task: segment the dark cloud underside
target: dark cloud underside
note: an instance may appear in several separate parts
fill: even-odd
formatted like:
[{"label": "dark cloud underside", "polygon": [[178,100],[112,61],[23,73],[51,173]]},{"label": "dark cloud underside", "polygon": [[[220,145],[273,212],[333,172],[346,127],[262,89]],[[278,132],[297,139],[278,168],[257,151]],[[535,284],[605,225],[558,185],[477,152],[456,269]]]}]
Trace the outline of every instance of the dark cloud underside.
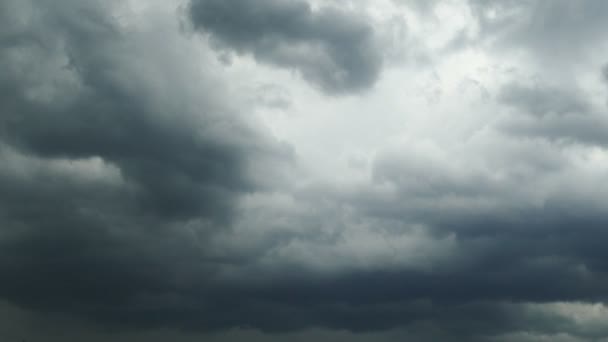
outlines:
[{"label": "dark cloud underside", "polygon": [[381,56],[375,48],[372,27],[365,20],[351,13],[332,8],[322,8],[314,11],[306,1],[284,1],[276,0],[250,1],[232,0],[228,1],[212,0],[195,0],[190,3],[189,10],[190,19],[195,28],[210,35],[211,39],[218,47],[231,49],[240,54],[251,54],[260,62],[297,70],[304,78],[329,93],[336,94],[363,90],[372,86],[378,77],[382,63]]},{"label": "dark cloud underside", "polygon": [[[80,314],[118,323],[138,312],[153,306],[155,312],[172,311],[171,293],[178,291],[179,272],[192,272],[202,278],[207,267],[203,257],[205,239],[194,241],[183,228],[193,223],[202,236],[229,227],[237,197],[261,187],[250,170],[268,162],[289,160],[289,151],[264,136],[214,98],[211,84],[196,90],[196,102],[182,87],[184,72],[165,59],[178,56],[157,54],[153,58],[146,53],[151,43],[145,34],[123,30],[113,16],[109,15],[110,4],[69,0],[47,4],[25,1],[1,1],[0,8],[12,16],[1,23],[0,52],[0,112],[0,165],[1,275],[0,292],[4,298],[30,308]],[[176,265],[186,262],[183,271]],[[151,315],[141,321],[154,320]]]},{"label": "dark cloud underside", "polygon": [[[300,172],[293,172],[295,153],[264,130],[251,108],[242,108],[213,73],[216,63],[191,44],[207,44],[180,32],[178,12],[172,13],[170,24],[151,15],[144,24],[128,26],[117,12],[121,6],[114,2],[69,0],[53,1],[0,0],[0,321],[18,311],[18,321],[68,316],[54,328],[69,330],[72,323],[102,339],[110,332],[127,339],[130,333],[152,331],[154,341],[170,331],[228,341],[243,338],[235,329],[243,329],[259,340],[275,340],[285,335],[294,340],[385,339],[483,341],[546,340],[559,334],[566,341],[592,341],[608,336],[606,327],[575,313],[582,307],[603,316],[608,292],[608,215],[604,153],[607,142],[605,107],[599,107],[585,90],[570,84],[507,82],[497,92],[487,124],[465,140],[438,152],[415,140],[393,150],[380,148],[369,161],[369,176],[358,182],[302,181]],[[328,94],[361,94],[378,80],[382,64],[373,26],[364,15],[328,6],[314,7],[306,1],[248,1],[192,0],[185,9],[194,28],[210,37],[211,48],[249,55],[267,66],[297,70],[303,78]],[[565,38],[594,37],[603,25],[596,19],[604,6],[584,0],[574,8],[581,17],[570,16],[565,3],[468,1],[484,33],[507,46],[534,46],[536,54],[560,48],[561,44],[542,40],[559,19],[580,31],[565,31]],[[267,106],[287,110],[291,102],[270,85]],[[427,19],[439,3],[430,6],[414,1]],[[547,14],[546,20],[509,17],[518,10],[535,17]],[[606,69],[595,68],[600,85]]]}]

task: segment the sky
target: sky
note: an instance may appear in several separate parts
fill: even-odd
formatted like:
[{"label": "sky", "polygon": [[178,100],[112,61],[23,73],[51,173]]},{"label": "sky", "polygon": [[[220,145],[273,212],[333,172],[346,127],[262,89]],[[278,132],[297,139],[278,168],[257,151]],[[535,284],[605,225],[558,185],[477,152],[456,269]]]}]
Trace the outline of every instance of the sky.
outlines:
[{"label": "sky", "polygon": [[222,342],[335,341],[608,342],[608,56],[608,2],[600,0],[149,0],[0,0],[0,340],[5,341],[131,341]]}]

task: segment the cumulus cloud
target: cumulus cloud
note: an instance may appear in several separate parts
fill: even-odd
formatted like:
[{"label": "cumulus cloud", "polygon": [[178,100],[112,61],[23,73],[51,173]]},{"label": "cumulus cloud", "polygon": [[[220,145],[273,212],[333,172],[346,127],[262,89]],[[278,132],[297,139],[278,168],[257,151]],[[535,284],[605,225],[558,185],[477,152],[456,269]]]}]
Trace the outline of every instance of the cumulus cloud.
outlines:
[{"label": "cumulus cloud", "polygon": [[[605,60],[580,58],[603,25],[596,17],[603,5],[583,1],[579,4],[517,1],[412,2],[351,2],[341,10],[324,1],[230,1],[194,0],[176,4],[63,0],[52,2],[0,0],[0,313],[0,339],[122,341],[238,341],[243,340],[410,341],[598,341],[608,336],[605,326],[608,255],[602,243],[608,238],[606,172]],[[387,67],[381,80],[383,45],[374,35],[386,22],[408,21],[408,38],[420,42],[430,63]],[[557,20],[568,24],[564,37],[579,42],[570,49],[548,39]],[[477,30],[480,38],[447,53],[441,47],[459,34]],[[322,92],[316,92],[272,69],[293,69]],[[563,68],[537,62],[557,49]],[[233,52],[233,67],[224,67],[216,52]],[[194,29],[209,40],[183,32],[183,13]],[[443,15],[452,10],[463,15],[454,20]],[[424,99],[439,92],[432,104]]]},{"label": "cumulus cloud", "polygon": [[313,9],[306,1],[285,1],[267,0],[254,2],[242,1],[195,0],[190,3],[188,13],[195,28],[209,35],[218,48],[228,48],[240,54],[252,54],[258,61],[285,68],[297,70],[305,79],[331,94],[359,91],[372,87],[379,75],[382,63],[381,56],[375,48],[372,26],[367,23],[363,17],[332,7]]},{"label": "cumulus cloud", "polygon": [[[199,79],[188,80],[181,78],[196,73],[186,65],[176,64],[180,47],[179,37],[161,29],[156,33],[175,40],[174,51],[145,56],[156,38],[133,27],[123,27],[110,13],[113,5],[94,2],[84,3],[69,1],[47,5],[30,2],[3,1],[3,13],[10,12],[15,20],[3,21],[1,118],[2,136],[0,178],[2,228],[2,274],[9,275],[0,290],[5,297],[21,305],[48,310],[56,310],[103,317],[118,322],[132,310],[137,311],[175,290],[174,262],[183,258],[200,261],[206,234],[229,227],[239,195],[269,186],[272,182],[260,182],[258,175],[270,163],[290,163],[290,149],[276,142],[220,101],[213,85]],[[200,242],[189,241],[188,226],[193,224],[201,235]]]}]

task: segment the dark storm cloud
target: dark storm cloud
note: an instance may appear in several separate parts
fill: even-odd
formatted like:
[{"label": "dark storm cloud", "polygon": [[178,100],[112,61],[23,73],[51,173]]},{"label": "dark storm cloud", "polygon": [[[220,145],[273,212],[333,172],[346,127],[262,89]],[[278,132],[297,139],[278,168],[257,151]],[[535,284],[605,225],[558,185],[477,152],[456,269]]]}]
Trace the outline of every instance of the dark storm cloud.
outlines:
[{"label": "dark storm cloud", "polygon": [[[341,241],[348,237],[348,228],[336,233],[313,229],[318,222],[299,219],[292,224],[303,224],[302,233],[285,233],[283,238],[267,239],[260,255],[249,258],[249,275],[210,290],[206,302],[215,314],[200,325],[215,329],[241,325],[256,327],[272,332],[295,330],[316,326],[362,332],[404,327],[409,329],[425,323],[450,332],[449,336],[463,340],[500,334],[520,329],[546,333],[565,331],[585,337],[587,333],[563,326],[561,318],[522,318],[520,309],[506,310],[505,303],[572,301],[596,302],[606,300],[606,254],[600,243],[607,238],[604,228],[608,223],[604,206],[596,207],[595,198],[564,197],[556,188],[541,206],[518,200],[517,192],[531,188],[534,176],[522,181],[516,173],[505,180],[498,180],[488,174],[472,174],[468,185],[465,177],[455,177],[440,164],[434,164],[434,169],[414,167],[397,163],[382,162],[377,165],[378,182],[390,182],[397,191],[386,197],[375,195],[371,188],[344,192],[326,187],[301,196],[315,203],[317,209],[335,201],[336,212],[327,214],[321,221],[333,223],[335,217],[346,217],[348,212],[361,213],[354,222],[342,222],[360,225],[373,217],[369,229],[391,241],[408,234],[408,229],[393,222],[423,224],[437,237],[454,235],[458,251],[447,259],[436,262],[431,269],[415,269],[405,266],[390,267],[382,263],[364,269],[345,267],[329,274],[286,260],[283,267],[272,269],[257,260],[275,254],[276,250],[306,240],[319,244],[329,240],[329,249],[337,249]],[[408,177],[425,186],[414,189]],[[326,259],[327,266],[345,261]],[[489,209],[484,204],[496,204]]]},{"label": "dark storm cloud", "polygon": [[[456,243],[456,252],[447,259],[436,261],[430,269],[415,269],[405,266],[390,267],[382,262],[371,268],[348,270],[331,275],[303,275],[292,267],[275,275],[271,288],[248,286],[231,294],[247,293],[243,298],[236,295],[235,302],[247,303],[246,298],[257,298],[256,305],[267,302],[275,312],[283,313],[266,320],[268,316],[246,315],[238,310],[230,317],[257,317],[248,323],[272,331],[304,324],[362,331],[405,326],[412,329],[423,321],[449,331],[451,338],[489,340],[493,336],[520,330],[545,334],[568,332],[581,338],[605,337],[605,330],[596,334],[573,326],[559,317],[521,318],[522,312],[506,314],[503,303],[549,303],[563,301],[602,302],[606,301],[606,256],[601,241],[605,241],[608,222],[601,193],[590,192],[605,176],[586,173],[566,158],[536,162],[543,150],[534,151],[534,144],[523,143],[532,157],[528,163],[520,154],[493,149],[494,159],[486,158],[489,163],[499,163],[494,170],[465,168],[425,156],[407,155],[407,149],[399,149],[399,155],[389,154],[375,160],[373,186],[351,189],[324,187],[313,189],[302,197],[316,203],[336,202],[337,217],[346,217],[348,212],[358,213],[356,221],[349,223],[359,226],[368,220],[370,231],[386,236],[386,250],[391,250],[391,242],[410,232],[406,225],[423,225],[437,238],[452,236]],[[334,244],[335,248],[349,235],[346,228]],[[480,304],[483,310],[465,310]],[[293,236],[294,243],[306,236]],[[314,239],[322,240],[317,230]],[[326,260],[330,265],[341,260]],[[324,220],[332,222],[330,213]],[[238,308],[249,308],[246,303]],[[337,209],[346,205],[350,209]]]},{"label": "dark storm cloud", "polygon": [[13,303],[38,310],[65,312],[98,318],[103,322],[126,323],[151,322],[161,310],[154,310],[152,315],[139,318],[150,306],[170,312],[182,299],[176,293],[184,280],[194,274],[193,287],[205,274],[204,245],[209,234],[230,227],[235,202],[240,195],[269,186],[257,173],[269,175],[266,166],[290,162],[290,150],[273,141],[222,103],[213,92],[214,84],[180,78],[195,75],[176,62],[179,50],[149,54],[155,40],[168,33],[161,29],[154,35],[123,28],[111,12],[112,3],[69,1],[50,3],[24,1],[0,1],[0,12],[7,18],[0,25],[0,161],[0,273],[2,277],[0,295]]},{"label": "dark storm cloud", "polygon": [[241,54],[252,54],[258,61],[296,70],[307,80],[329,93],[336,94],[363,90],[373,85],[379,75],[382,62],[373,40],[373,29],[364,19],[350,13],[333,8],[322,8],[314,11],[306,1],[288,1],[266,0],[253,2],[238,0],[227,1],[213,0],[195,0],[190,3],[189,10],[190,19],[195,28],[209,34],[213,43],[219,47],[232,49]]},{"label": "dark storm cloud", "polygon": [[[0,298],[34,313],[67,314],[112,331],[170,328],[191,332],[225,332],[238,326],[272,333],[303,331],[314,327],[358,333],[405,328],[412,340],[491,341],[520,331],[546,336],[563,332],[585,340],[607,336],[605,329],[591,330],[542,306],[563,301],[606,303],[608,252],[603,244],[608,238],[605,193],[598,184],[605,182],[605,174],[575,163],[549,139],[524,139],[502,131],[464,152],[435,157],[413,148],[378,153],[369,179],[355,185],[314,184],[309,187],[275,187],[280,170],[292,158],[288,149],[269,138],[224,104],[234,99],[223,97],[210,80],[195,80],[178,45],[158,50],[158,41],[169,42],[178,38],[155,30],[147,34],[123,28],[106,2],[58,1],[51,3],[17,0],[0,2],[0,247]],[[305,2],[257,1],[193,1],[189,8],[195,27],[209,33],[216,42],[254,56],[260,61],[298,69],[304,77],[332,93],[359,90],[371,85],[379,72],[379,60],[370,53],[371,29],[356,18],[333,9],[312,10]],[[594,125],[594,135],[571,125],[576,122],[590,129],[599,116],[579,94],[560,89],[512,85],[504,88],[498,100],[536,128],[556,122],[574,141],[601,141],[602,125]],[[268,105],[287,106],[278,89],[261,89],[271,94],[257,100]],[[420,231],[428,241],[421,247],[396,244]],[[369,252],[376,236],[382,250]],[[490,139],[513,139],[503,145]]]},{"label": "dark storm cloud", "polygon": [[[17,16],[31,16],[26,27],[9,26],[5,31],[2,69],[7,78],[3,83],[2,105],[3,115],[1,119],[4,140],[24,152],[46,157],[84,158],[97,156],[118,165],[124,177],[133,184],[142,208],[161,215],[185,218],[200,215],[216,220],[228,219],[232,200],[235,194],[253,189],[254,184],[246,172],[247,157],[273,149],[257,142],[256,133],[243,122],[229,116],[222,117],[216,114],[212,103],[195,111],[179,101],[180,93],[171,94],[165,102],[159,103],[151,85],[161,82],[165,76],[170,83],[172,75],[164,75],[154,68],[162,67],[162,61],[141,60],[145,57],[132,48],[109,17],[102,16],[93,5],[75,4],[31,10],[24,4]],[[159,91],[172,91],[161,83]],[[190,101],[187,96],[181,96],[183,102]],[[138,41],[142,49],[146,42]]]}]

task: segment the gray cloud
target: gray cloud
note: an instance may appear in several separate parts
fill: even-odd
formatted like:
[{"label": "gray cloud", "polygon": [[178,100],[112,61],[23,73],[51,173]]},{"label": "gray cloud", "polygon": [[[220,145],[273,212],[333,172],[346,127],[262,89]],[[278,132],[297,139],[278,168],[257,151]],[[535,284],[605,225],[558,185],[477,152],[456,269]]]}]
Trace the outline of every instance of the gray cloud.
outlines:
[{"label": "gray cloud", "polygon": [[[4,114],[1,118],[5,141],[25,152],[49,158],[78,158],[99,157],[118,166],[123,177],[132,182],[140,205],[158,214],[186,218],[199,215],[215,219],[229,218],[230,202],[238,192],[253,190],[256,186],[246,172],[248,158],[257,154],[282,152],[265,143],[258,133],[234,116],[216,114],[211,94],[203,103],[208,108],[190,109],[193,94],[179,94],[162,102],[155,98],[157,92],[171,91],[170,86],[162,85],[154,77],[155,68],[162,67],[167,56],[159,55],[156,60],[142,60],[141,52],[127,46],[118,28],[94,6],[86,5],[59,6],[55,9],[47,9],[39,15],[24,4],[19,15],[31,16],[32,26],[17,28],[9,27],[7,40],[14,41],[4,46],[3,74],[11,78],[3,84],[11,89],[3,94],[2,103]],[[151,43],[143,35],[137,43],[144,49]],[[168,81],[184,75],[167,75]],[[212,87],[208,86],[199,92],[209,92]],[[39,39],[47,39],[42,46]],[[157,83],[160,89],[153,89]]]},{"label": "gray cloud", "polygon": [[232,49],[240,54],[251,54],[260,62],[297,70],[304,78],[329,93],[336,94],[363,90],[373,85],[378,77],[382,63],[381,56],[375,48],[372,27],[356,15],[333,8],[322,8],[314,11],[306,1],[289,1],[266,0],[253,2],[236,0],[236,1],[195,0],[190,3],[189,14],[191,21],[195,28],[209,34],[212,40],[218,47]]},{"label": "gray cloud", "polygon": [[581,95],[574,92],[552,87],[539,85],[533,86],[528,86],[517,84],[509,84],[502,89],[499,97],[501,101],[512,106],[525,114],[530,114],[536,116],[578,114],[583,114],[590,110],[589,106],[581,99]]},{"label": "gray cloud", "polygon": [[563,0],[554,1],[512,0],[507,1],[485,0],[469,0],[470,6],[479,23],[482,36],[497,45],[531,52],[538,55],[545,63],[562,62],[569,63],[574,58],[589,58],[589,49],[595,49],[603,44],[602,39],[606,26],[606,22],[603,18],[608,9],[608,5],[603,1],[587,0],[574,2]]},{"label": "gray cloud", "polygon": [[514,83],[505,85],[501,90],[498,98],[499,102],[512,108],[515,114],[525,114],[519,117],[515,116],[508,117],[498,125],[507,133],[522,137],[528,136],[547,139],[568,144],[585,144],[605,146],[608,142],[604,133],[608,127],[608,123],[602,109],[595,107],[586,101],[586,95],[579,90],[573,85],[563,88],[559,88],[542,83],[531,86],[526,86]]},{"label": "gray cloud", "polygon": [[[592,341],[608,336],[608,330],[587,313],[608,317],[606,290],[608,285],[606,192],[599,186],[607,177],[586,148],[606,145],[603,114],[574,87],[511,83],[499,90],[496,119],[464,143],[434,149],[416,141],[380,151],[372,158],[370,176],[354,182],[301,181],[285,174],[295,158],[291,149],[268,136],[246,109],[239,107],[211,74],[199,73],[199,63],[214,63],[186,49],[176,27],[150,16],[148,26],[124,26],[111,3],[68,0],[46,3],[0,0],[0,177],[0,331],[9,331],[9,337],[100,340],[237,340],[482,341],[557,340]],[[209,34],[216,44],[252,55],[261,62],[298,69],[305,78],[332,94],[369,88],[378,75],[381,63],[374,55],[371,28],[354,15],[327,8],[314,10],[304,2],[247,2],[193,1],[188,8],[195,27]],[[253,102],[287,109],[291,94],[271,85],[254,90]],[[158,50],[158,40],[171,45]]]},{"label": "gray cloud", "polygon": [[427,15],[432,12],[434,8],[440,1],[436,0],[430,0],[426,1],[420,0],[393,0],[396,4],[400,5],[404,5],[410,8],[423,14]]},{"label": "gray cloud", "polygon": [[[0,52],[1,92],[0,208],[2,259],[0,270],[4,280],[0,286],[0,295],[16,304],[39,310],[65,312],[116,324],[161,321],[154,316],[161,312],[171,313],[179,301],[180,272],[191,272],[198,278],[206,273],[204,246],[208,235],[229,228],[239,196],[266,188],[279,181],[281,164],[288,165],[291,159],[291,150],[273,140],[221,102],[213,91],[215,85],[181,78],[197,74],[182,64],[175,64],[179,50],[147,54],[154,41],[146,33],[123,29],[110,13],[110,3],[64,1],[46,5],[32,2],[2,1],[2,13],[10,13],[13,20],[3,21]],[[275,181],[264,181],[260,174],[274,177]],[[172,34],[162,29],[153,37]],[[169,36],[176,41],[175,48],[179,48],[179,36]],[[192,82],[198,86],[194,92],[189,88]],[[147,317],[138,313],[152,311]]]}]

